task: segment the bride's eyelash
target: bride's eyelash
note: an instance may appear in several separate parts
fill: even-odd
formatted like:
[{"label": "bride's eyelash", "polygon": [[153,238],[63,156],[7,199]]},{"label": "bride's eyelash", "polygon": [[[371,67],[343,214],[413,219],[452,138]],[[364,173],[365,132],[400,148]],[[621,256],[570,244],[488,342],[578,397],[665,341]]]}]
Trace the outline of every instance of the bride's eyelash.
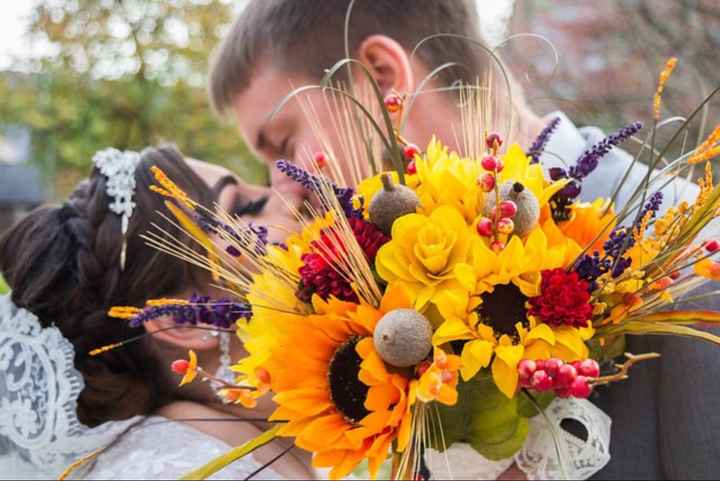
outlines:
[{"label": "bride's eyelash", "polygon": [[237,199],[232,209],[232,214],[239,217],[248,216],[255,216],[261,214],[269,199],[267,195],[254,200],[249,200],[242,198]]}]

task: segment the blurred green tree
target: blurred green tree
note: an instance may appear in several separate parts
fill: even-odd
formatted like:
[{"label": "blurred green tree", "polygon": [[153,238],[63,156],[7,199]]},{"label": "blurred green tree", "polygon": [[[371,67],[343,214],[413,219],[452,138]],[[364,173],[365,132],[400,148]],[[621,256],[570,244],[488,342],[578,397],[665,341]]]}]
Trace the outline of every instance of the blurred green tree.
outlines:
[{"label": "blurred green tree", "polygon": [[31,45],[40,45],[43,55],[20,62],[15,70],[34,73],[6,73],[0,76],[0,123],[28,126],[32,130],[33,159],[55,182],[59,194],[67,193],[78,175],[86,175],[93,153],[108,146],[124,149],[140,149],[145,146],[166,142],[175,143],[188,156],[227,165],[251,182],[265,182],[267,174],[263,166],[252,157],[234,129],[215,120],[208,104],[205,88],[208,59],[232,18],[232,4],[227,0],[47,0],[34,7],[28,33]]}]

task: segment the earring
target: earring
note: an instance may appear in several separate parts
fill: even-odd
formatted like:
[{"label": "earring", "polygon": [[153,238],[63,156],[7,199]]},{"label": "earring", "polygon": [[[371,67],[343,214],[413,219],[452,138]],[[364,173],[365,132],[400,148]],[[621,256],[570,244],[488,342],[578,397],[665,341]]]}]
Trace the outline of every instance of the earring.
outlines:
[{"label": "earring", "polygon": [[[220,365],[215,375],[219,379],[228,383],[234,383],[235,379],[235,375],[231,369],[232,359],[230,353],[231,336],[230,333],[224,333],[214,332],[214,335],[219,335]],[[219,383],[215,383],[216,392],[222,387]]]}]

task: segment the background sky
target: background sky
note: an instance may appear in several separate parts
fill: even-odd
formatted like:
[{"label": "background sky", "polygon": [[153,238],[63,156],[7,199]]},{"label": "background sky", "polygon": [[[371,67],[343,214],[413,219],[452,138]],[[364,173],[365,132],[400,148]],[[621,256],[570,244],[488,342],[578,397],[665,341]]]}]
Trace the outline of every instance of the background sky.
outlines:
[{"label": "background sky", "polygon": [[[22,0],[11,2],[3,2],[3,13],[0,17],[0,70],[7,69],[14,55],[27,58],[30,46],[23,37],[23,33],[27,25],[30,12],[38,0]],[[514,0],[502,0],[483,6],[484,16],[486,20],[481,27],[486,37],[493,43],[497,42],[505,32],[505,23],[512,12]],[[245,0],[237,2],[235,6],[236,10],[240,10],[245,5]],[[43,48],[40,46],[35,46],[36,49]],[[497,22],[500,18],[503,22]]]},{"label": "background sky", "polygon": [[0,70],[7,68],[10,64],[12,56],[23,55],[24,51],[26,52],[28,47],[23,38],[23,33],[27,24],[27,18],[30,13],[35,2],[34,0],[23,0],[25,1],[4,2],[3,7],[3,13],[0,17]]}]

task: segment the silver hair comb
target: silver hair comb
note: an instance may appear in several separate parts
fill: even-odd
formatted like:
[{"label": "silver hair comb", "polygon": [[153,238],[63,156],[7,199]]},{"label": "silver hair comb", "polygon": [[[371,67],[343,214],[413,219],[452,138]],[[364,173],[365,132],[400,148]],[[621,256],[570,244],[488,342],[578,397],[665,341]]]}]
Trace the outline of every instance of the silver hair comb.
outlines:
[{"label": "silver hair comb", "polygon": [[108,148],[96,153],[92,159],[95,166],[106,179],[106,194],[114,199],[109,206],[110,211],[121,216],[123,241],[120,258],[121,270],[124,270],[126,262],[127,242],[126,236],[135,205],[133,198],[136,189],[135,172],[140,160],[140,154],[132,151],[123,151],[113,148]]}]

